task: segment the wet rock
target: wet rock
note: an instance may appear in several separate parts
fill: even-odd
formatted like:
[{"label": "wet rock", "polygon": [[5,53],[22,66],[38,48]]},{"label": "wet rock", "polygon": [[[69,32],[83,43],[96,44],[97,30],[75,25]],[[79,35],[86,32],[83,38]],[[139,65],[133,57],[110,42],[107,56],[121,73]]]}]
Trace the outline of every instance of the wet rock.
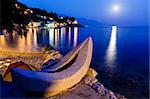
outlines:
[{"label": "wet rock", "polygon": [[97,88],[97,92],[103,96],[105,96],[105,88],[99,87]]},{"label": "wet rock", "polygon": [[118,94],[115,94],[117,98],[118,99],[128,99],[126,98],[122,95],[117,93]]},{"label": "wet rock", "polygon": [[92,87],[95,89],[100,86],[100,87],[104,88],[104,86],[99,82],[95,82],[97,83],[94,83]]},{"label": "wet rock", "polygon": [[94,69],[90,68],[89,68],[87,72],[86,76],[89,77],[95,78],[97,75],[97,73]]},{"label": "wet rock", "polygon": [[92,88],[96,90],[97,92],[103,96],[107,94],[108,93],[106,88],[99,82],[97,82],[93,84]]},{"label": "wet rock", "polygon": [[117,98],[114,93],[110,90],[109,90],[103,86],[104,85],[99,82],[97,82],[93,84],[92,88],[96,90],[101,96],[106,96],[107,98],[108,99],[117,99]]},{"label": "wet rock", "polygon": [[102,93],[100,92],[104,91],[104,87],[98,86],[97,85],[96,90],[97,92]]},{"label": "wet rock", "polygon": [[92,78],[88,84],[90,86],[91,86],[98,81],[96,78]]},{"label": "wet rock", "polygon": [[105,95],[106,93],[107,98],[112,99],[117,99],[117,98],[114,93],[110,90],[104,90],[106,91]]},{"label": "wet rock", "polygon": [[83,81],[85,84],[89,84],[92,79],[92,77],[86,77],[86,75],[83,79]]}]

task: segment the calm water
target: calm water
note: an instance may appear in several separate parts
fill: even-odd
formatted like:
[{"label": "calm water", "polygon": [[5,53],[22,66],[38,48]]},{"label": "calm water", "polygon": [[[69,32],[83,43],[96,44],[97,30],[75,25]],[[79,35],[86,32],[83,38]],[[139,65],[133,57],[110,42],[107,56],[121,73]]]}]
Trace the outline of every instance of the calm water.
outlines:
[{"label": "calm water", "polygon": [[29,29],[29,31],[27,35],[27,37],[22,37],[18,36],[15,32],[11,35],[11,34],[0,35],[0,47],[11,50],[26,51],[38,51],[40,47],[44,44],[51,45],[56,49],[60,51],[63,55],[65,54],[74,47],[76,46],[82,41],[89,36],[92,36],[94,44],[94,49],[92,62],[91,66],[96,69],[96,70],[99,74],[97,77],[99,80],[101,82],[108,88],[114,91],[122,94],[126,96],[126,97],[135,98],[139,98],[148,97],[148,93],[149,89],[148,85],[149,81],[148,77],[149,73],[149,38],[149,32],[148,28],[136,27],[138,28],[122,28],[112,27],[106,28],[94,27],[90,26],[86,28],[69,28],[55,29],[45,30]]}]

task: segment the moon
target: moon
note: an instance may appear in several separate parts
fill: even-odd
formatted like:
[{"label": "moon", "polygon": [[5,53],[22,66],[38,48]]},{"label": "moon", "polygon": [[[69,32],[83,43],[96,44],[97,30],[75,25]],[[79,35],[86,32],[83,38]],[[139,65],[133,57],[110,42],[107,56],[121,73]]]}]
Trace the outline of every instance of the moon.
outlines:
[{"label": "moon", "polygon": [[119,6],[118,5],[114,5],[113,8],[114,11],[119,11]]}]

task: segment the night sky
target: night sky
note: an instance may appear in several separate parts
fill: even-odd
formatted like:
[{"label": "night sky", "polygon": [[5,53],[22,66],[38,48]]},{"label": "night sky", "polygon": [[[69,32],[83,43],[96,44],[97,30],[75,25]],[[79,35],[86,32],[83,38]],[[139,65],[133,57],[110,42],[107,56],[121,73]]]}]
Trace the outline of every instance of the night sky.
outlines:
[{"label": "night sky", "polygon": [[44,9],[48,11],[53,11],[59,14],[61,14],[69,16],[73,16],[78,18],[82,18],[95,20],[104,23],[109,24],[113,24],[125,26],[147,26],[149,23],[148,19],[149,7],[149,0],[18,0],[21,2],[31,7],[39,8]]}]

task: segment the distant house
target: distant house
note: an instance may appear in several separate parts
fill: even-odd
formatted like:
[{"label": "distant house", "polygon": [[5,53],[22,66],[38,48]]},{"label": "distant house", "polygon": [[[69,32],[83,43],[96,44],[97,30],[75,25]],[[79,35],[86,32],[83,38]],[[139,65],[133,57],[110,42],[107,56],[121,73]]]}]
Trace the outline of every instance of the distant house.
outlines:
[{"label": "distant house", "polygon": [[49,28],[53,28],[57,27],[57,23],[55,22],[49,22],[49,23],[45,25]]},{"label": "distant house", "polygon": [[28,27],[32,28],[36,28],[42,25],[40,24],[43,22],[29,22]]},{"label": "distant house", "polygon": [[78,22],[76,19],[73,23],[72,21],[72,24],[76,24],[77,26]]}]

